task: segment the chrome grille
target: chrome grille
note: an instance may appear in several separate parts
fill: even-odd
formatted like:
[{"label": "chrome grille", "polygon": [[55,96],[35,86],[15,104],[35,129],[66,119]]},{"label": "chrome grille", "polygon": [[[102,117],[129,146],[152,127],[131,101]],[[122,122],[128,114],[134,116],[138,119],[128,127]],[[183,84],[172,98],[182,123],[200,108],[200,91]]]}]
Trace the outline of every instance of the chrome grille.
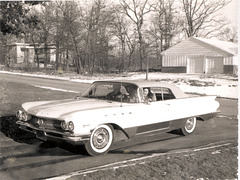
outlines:
[{"label": "chrome grille", "polygon": [[51,119],[41,118],[34,116],[33,116],[31,120],[28,122],[35,126],[39,128],[42,128],[52,130],[62,130],[61,126],[61,122],[63,121],[59,120]]}]

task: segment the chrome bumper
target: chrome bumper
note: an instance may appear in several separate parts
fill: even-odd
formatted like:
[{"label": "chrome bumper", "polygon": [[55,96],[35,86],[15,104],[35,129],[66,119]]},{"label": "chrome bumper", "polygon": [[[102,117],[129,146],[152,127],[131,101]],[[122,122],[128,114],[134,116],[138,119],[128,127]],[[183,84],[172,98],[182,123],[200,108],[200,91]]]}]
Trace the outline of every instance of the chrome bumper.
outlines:
[{"label": "chrome bumper", "polygon": [[21,126],[19,128],[25,131],[31,132],[35,134],[37,138],[41,140],[46,141],[49,139],[57,139],[66,141],[70,142],[74,144],[81,144],[90,139],[90,134],[88,135],[80,136],[70,132],[60,132],[58,131],[41,128],[38,128],[26,122],[20,121],[20,120],[15,123]]}]

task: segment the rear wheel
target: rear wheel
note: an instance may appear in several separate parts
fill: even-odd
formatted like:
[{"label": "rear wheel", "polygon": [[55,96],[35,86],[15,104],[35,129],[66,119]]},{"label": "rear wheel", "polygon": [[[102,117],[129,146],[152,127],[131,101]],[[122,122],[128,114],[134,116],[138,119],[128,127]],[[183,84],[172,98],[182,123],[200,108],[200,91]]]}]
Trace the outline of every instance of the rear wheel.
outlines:
[{"label": "rear wheel", "polygon": [[114,137],[113,129],[111,126],[107,125],[101,125],[94,129],[92,133],[89,141],[85,143],[85,148],[87,152],[89,155],[94,156],[105,154],[108,152],[112,144]]},{"label": "rear wheel", "polygon": [[184,125],[181,129],[181,133],[186,136],[187,135],[192,134],[194,131],[196,127],[197,122],[196,117],[192,117],[190,118],[189,118],[186,120]]}]

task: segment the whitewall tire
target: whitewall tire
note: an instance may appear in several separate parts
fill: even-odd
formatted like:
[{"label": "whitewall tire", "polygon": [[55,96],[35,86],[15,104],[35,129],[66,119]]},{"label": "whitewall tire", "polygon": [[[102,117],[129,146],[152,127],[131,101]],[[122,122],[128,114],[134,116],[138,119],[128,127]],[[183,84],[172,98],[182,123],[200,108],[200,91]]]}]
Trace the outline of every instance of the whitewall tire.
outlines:
[{"label": "whitewall tire", "polygon": [[105,154],[108,152],[111,146],[114,139],[114,132],[112,126],[106,125],[99,125],[99,126],[95,128],[91,134],[90,139],[89,141],[85,143],[85,148],[88,154],[92,156],[95,156]]},{"label": "whitewall tire", "polygon": [[181,133],[186,136],[187,135],[192,134],[194,131],[196,127],[197,122],[196,117],[191,117],[187,119],[184,124],[182,128],[181,129]]}]

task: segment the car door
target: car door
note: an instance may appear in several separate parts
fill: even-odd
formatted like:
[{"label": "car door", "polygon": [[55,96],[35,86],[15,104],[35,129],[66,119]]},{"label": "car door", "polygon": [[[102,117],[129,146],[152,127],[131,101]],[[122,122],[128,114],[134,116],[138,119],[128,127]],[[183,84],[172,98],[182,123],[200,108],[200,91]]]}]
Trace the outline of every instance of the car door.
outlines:
[{"label": "car door", "polygon": [[155,88],[150,88],[151,92],[157,97],[156,101],[148,103],[142,103],[141,107],[139,108],[137,134],[139,134],[156,131],[165,130],[169,128],[171,123],[171,121],[170,117],[172,112],[171,111],[171,102],[167,100],[165,102],[164,97],[167,99],[175,98],[176,97],[172,96],[169,90],[161,87],[157,87]]}]

